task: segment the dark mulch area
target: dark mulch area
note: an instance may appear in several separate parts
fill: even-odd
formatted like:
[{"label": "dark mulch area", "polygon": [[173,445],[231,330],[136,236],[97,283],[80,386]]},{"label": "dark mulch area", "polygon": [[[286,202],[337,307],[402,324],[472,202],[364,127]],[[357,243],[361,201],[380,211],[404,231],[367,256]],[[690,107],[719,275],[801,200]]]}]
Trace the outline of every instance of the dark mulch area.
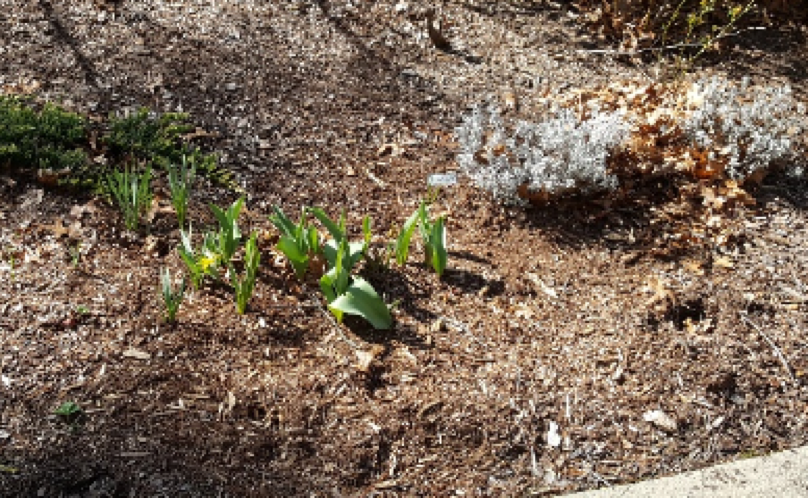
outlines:
[{"label": "dark mulch area", "polygon": [[[534,2],[445,2],[439,6],[454,53],[435,51],[424,28],[426,2],[129,2],[63,2],[0,0],[0,84],[33,88],[38,95],[94,115],[145,105],[160,111],[185,110],[207,132],[249,196],[242,225],[260,232],[263,269],[247,316],[237,316],[228,287],[209,286],[187,297],[175,326],[165,325],[156,289],[160,267],[181,271],[174,214],[159,211],[148,236],[123,234],[120,216],[99,200],[48,190],[23,177],[0,176],[0,374],[0,496],[524,496],[558,494],[669,474],[806,444],[808,350],[805,341],[808,277],[805,180],[772,175],[754,192],[757,205],[737,208],[725,218],[727,239],[681,245],[682,232],[705,222],[702,209],[683,210],[680,198],[662,185],[645,185],[622,203],[574,202],[524,210],[501,207],[465,181],[443,192],[434,209],[449,214],[450,269],[441,281],[415,257],[405,268],[365,269],[365,275],[388,301],[399,300],[395,329],[379,333],[357,319],[338,325],[325,310],[314,281],[300,285],[273,246],[274,231],[265,217],[274,203],[295,214],[302,205],[320,205],[335,214],[344,207],[357,236],[361,217],[371,215],[377,236],[402,223],[426,193],[427,174],[456,170],[452,130],[468,105],[518,96],[517,116],[531,116],[533,99],[570,88],[641,79],[653,69],[589,50],[603,45],[571,6]],[[761,33],[749,31],[717,56],[706,57],[702,71],[789,82],[803,100],[806,94],[805,29],[786,25]],[[195,231],[212,222],[206,203],[229,204],[237,194],[203,183],[191,203]],[[63,401],[77,401],[85,415],[69,423],[52,413]],[[76,221],[77,233],[62,233]]]}]

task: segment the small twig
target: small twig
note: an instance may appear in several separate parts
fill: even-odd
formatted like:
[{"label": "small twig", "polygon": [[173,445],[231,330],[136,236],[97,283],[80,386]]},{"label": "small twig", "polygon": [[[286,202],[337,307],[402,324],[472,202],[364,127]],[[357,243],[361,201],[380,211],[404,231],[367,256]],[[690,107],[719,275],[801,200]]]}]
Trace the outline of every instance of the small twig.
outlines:
[{"label": "small twig", "polygon": [[576,53],[617,55],[629,55],[627,56],[637,55],[642,53],[663,51],[689,47],[693,48],[702,46],[698,43],[681,43],[683,44],[678,44],[659,47],[654,47],[641,49],[631,50],[603,49],[593,49],[595,50],[580,49],[576,50]]},{"label": "small twig", "polygon": [[777,356],[792,382],[796,385],[799,384],[793,373],[791,368],[785,357],[781,351],[771,338],[757,325],[746,317],[744,314],[740,314],[742,320],[755,329],[764,339],[769,345]]},{"label": "small twig", "polygon": [[[624,55],[631,56],[649,52],[657,52],[685,48],[696,48],[703,47],[703,43],[680,43],[678,44],[668,45],[660,47],[653,47],[641,49],[631,50],[603,49],[590,50],[582,49],[576,50],[576,53],[596,54],[617,55]],[[726,38],[738,36],[744,31],[765,30],[765,27],[750,27],[739,31],[718,36],[711,40],[711,42]]]}]

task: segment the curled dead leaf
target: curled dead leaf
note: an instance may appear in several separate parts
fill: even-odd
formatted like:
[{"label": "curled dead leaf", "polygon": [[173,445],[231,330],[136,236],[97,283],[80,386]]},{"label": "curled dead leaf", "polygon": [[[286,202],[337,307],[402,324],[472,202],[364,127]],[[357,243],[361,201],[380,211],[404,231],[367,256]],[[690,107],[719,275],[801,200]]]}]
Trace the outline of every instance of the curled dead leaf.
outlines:
[{"label": "curled dead leaf", "polygon": [[381,157],[389,155],[393,157],[399,156],[403,153],[403,149],[399,144],[393,143],[386,143],[379,147],[377,151],[377,156]]}]

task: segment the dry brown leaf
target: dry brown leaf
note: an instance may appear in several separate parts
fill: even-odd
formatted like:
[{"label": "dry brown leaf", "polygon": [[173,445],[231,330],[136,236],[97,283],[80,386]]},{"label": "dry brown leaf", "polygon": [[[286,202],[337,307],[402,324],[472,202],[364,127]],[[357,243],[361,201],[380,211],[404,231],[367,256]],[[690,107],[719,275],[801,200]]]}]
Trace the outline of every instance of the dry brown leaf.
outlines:
[{"label": "dry brown leaf", "polygon": [[722,256],[713,259],[713,265],[719,267],[729,269],[734,268],[734,263],[728,257]]},{"label": "dry brown leaf", "polygon": [[357,357],[357,362],[355,366],[358,371],[365,373],[369,371],[371,363],[373,362],[374,358],[373,353],[361,350],[356,350],[355,353]]},{"label": "dry brown leaf", "polygon": [[83,205],[74,205],[70,211],[70,215],[75,218],[80,218],[86,214],[93,214],[98,211],[93,200],[92,200]]},{"label": "dry brown leaf", "polygon": [[65,227],[62,220],[58,220],[58,221],[50,225],[42,225],[42,227],[51,231],[56,238],[60,238],[66,235],[69,237],[70,235],[70,227]]},{"label": "dry brown leaf", "polygon": [[58,186],[60,180],[66,177],[70,174],[70,169],[66,168],[59,170],[55,170],[49,168],[45,169],[39,169],[37,172],[37,182],[42,185],[53,187]]},{"label": "dry brown leaf", "polygon": [[403,149],[399,144],[395,143],[386,143],[379,147],[377,151],[377,156],[381,157],[389,155],[392,157],[396,157],[402,155]]}]

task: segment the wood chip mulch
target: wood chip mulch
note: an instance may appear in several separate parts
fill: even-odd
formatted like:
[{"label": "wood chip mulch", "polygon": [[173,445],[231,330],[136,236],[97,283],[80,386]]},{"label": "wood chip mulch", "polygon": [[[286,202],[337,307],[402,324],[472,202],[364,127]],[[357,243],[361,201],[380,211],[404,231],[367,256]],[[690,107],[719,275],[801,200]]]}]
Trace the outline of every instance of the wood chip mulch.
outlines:
[{"label": "wood chip mulch", "polygon": [[[263,265],[249,312],[238,317],[228,286],[210,286],[188,294],[174,326],[164,323],[157,288],[161,267],[182,273],[174,214],[160,209],[147,234],[127,235],[117,212],[97,198],[67,194],[3,172],[0,185],[0,496],[76,497],[139,496],[542,496],[615,485],[805,445],[808,407],[808,331],[807,180],[772,174],[751,192],[755,200],[723,212],[721,236],[682,237],[705,223],[705,211],[658,184],[618,203],[572,202],[527,209],[500,206],[465,180],[441,193],[434,210],[448,214],[449,268],[441,280],[415,255],[404,268],[366,268],[364,273],[389,303],[398,299],[395,329],[379,333],[359,320],[333,321],[312,281],[300,283],[273,246],[276,235],[266,217],[275,203],[296,214],[303,205],[319,205],[335,215],[344,208],[357,238],[362,216],[371,215],[377,245],[419,205],[429,174],[456,170],[453,130],[468,107],[489,101],[508,107],[511,117],[529,118],[539,97],[626,80],[645,81],[648,67],[591,51],[608,44],[582,22],[583,10],[550,2],[298,1],[0,1],[0,88],[24,91],[96,117],[144,105],[158,111],[186,111],[203,130],[248,195],[242,228],[259,231]],[[746,73],[793,85],[797,98],[806,98],[805,27],[790,26],[776,38],[790,50],[767,50],[766,35],[750,31],[700,70],[738,79]],[[200,232],[213,221],[206,204],[228,205],[237,195],[203,181],[192,198],[191,217]],[[434,8],[433,26],[452,45],[439,51],[426,26]],[[70,400],[83,410],[71,419],[53,412]],[[161,179],[155,184],[164,204],[168,191]]]}]

